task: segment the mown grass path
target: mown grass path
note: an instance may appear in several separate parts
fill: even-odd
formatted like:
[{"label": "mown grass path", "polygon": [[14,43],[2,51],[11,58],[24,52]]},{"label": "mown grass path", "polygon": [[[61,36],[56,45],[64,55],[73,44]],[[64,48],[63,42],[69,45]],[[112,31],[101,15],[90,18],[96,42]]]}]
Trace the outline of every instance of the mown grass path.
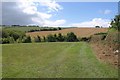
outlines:
[{"label": "mown grass path", "polygon": [[3,77],[10,78],[14,78],[12,77],[19,78],[60,78],[58,77],[67,78],[111,78],[118,77],[118,74],[117,69],[116,69],[111,66],[107,64],[103,63],[96,59],[95,55],[92,50],[88,43],[80,42],[74,42],[72,43],[65,42],[61,43],[40,43],[22,44],[7,44],[3,45],[2,62],[3,60]]}]

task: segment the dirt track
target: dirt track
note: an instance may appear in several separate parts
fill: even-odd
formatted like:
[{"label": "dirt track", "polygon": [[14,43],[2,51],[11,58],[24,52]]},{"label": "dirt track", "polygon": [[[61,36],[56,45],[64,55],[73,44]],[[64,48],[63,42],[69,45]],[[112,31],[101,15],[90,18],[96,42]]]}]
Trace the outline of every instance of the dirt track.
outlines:
[{"label": "dirt track", "polygon": [[47,36],[49,34],[56,34],[61,33],[65,35],[69,32],[74,32],[77,36],[78,37],[90,37],[88,36],[92,35],[96,33],[102,32],[106,32],[109,30],[106,28],[68,28],[70,29],[65,29],[57,31],[45,31],[33,32],[29,32],[25,34],[27,35],[31,35],[29,36],[34,37],[38,35],[42,37],[43,36]]}]

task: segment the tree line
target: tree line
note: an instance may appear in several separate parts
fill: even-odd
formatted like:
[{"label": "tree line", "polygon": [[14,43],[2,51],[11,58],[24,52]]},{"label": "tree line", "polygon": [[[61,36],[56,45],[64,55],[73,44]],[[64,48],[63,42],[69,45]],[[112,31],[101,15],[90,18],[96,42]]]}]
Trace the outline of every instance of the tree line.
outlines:
[{"label": "tree line", "polygon": [[45,37],[43,37],[43,41],[46,42],[77,42],[78,40],[77,36],[72,32],[68,33],[66,34],[68,35],[62,35],[61,33],[55,34],[50,34]]},{"label": "tree line", "polygon": [[25,43],[40,42],[74,42],[83,41],[87,41],[91,39],[89,38],[84,37],[82,38],[77,38],[77,36],[72,32],[67,33],[66,35],[62,35],[61,33],[55,34],[50,34],[46,36],[40,37],[42,36],[38,36],[31,38],[30,36],[26,36],[25,33],[25,32],[18,31],[12,30],[7,30],[3,29],[2,32],[2,38],[0,38],[0,43],[4,44],[15,43]]},{"label": "tree line", "polygon": [[[0,39],[0,43],[4,44],[15,43],[31,43],[32,42],[32,38],[30,36],[26,36],[25,33],[25,32],[18,31],[14,30],[9,30],[3,29],[2,32],[2,37]],[[66,37],[65,35],[64,37],[60,32],[58,35],[56,34],[53,35],[51,34],[45,37],[44,35],[42,38],[40,36],[34,37],[34,42],[63,42],[64,41],[69,42],[73,42],[78,41],[77,37],[76,36],[72,31],[71,33],[67,33]]]},{"label": "tree line", "polygon": [[55,31],[63,29],[59,27],[57,28],[46,28],[36,29],[32,29],[26,32],[30,32],[43,31]]},{"label": "tree line", "polygon": [[15,30],[6,30],[4,29],[0,31],[2,31],[1,34],[2,32],[2,37],[0,39],[0,43],[4,44],[11,43],[27,43],[32,41],[30,39],[32,38],[30,36],[26,36],[24,32],[19,31]]}]

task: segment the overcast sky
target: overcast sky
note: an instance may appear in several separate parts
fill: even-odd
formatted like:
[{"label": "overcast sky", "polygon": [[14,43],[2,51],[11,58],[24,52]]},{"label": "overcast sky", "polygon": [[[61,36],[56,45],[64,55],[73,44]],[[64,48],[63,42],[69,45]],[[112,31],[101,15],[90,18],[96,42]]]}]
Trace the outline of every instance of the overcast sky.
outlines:
[{"label": "overcast sky", "polygon": [[53,27],[59,26],[63,26],[88,27],[93,27],[98,25],[99,26],[108,27],[111,20],[112,18],[113,20],[114,16],[118,14],[118,3],[116,2],[57,2],[53,1],[41,2],[34,2],[34,0],[29,0],[26,2],[22,0],[17,0],[20,2],[2,2],[2,24],[7,25],[11,25],[15,24],[22,25],[32,25],[49,26],[55,26]]}]

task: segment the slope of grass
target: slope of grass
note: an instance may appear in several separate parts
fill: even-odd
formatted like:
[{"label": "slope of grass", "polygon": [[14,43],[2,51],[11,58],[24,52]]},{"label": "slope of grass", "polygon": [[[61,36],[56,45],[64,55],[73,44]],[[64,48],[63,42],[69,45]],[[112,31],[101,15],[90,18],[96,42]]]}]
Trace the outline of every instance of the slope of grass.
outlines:
[{"label": "slope of grass", "polygon": [[53,78],[60,78],[58,77],[67,78],[110,78],[119,77],[117,76],[118,74],[117,69],[115,69],[111,66],[107,64],[101,62],[97,60],[92,50],[88,44],[83,42],[77,42],[69,43],[63,42],[65,43],[40,43],[22,44],[6,44],[2,46],[3,48],[3,70],[3,77],[8,78],[8,77],[11,78],[15,77],[16,78]]},{"label": "slope of grass", "polygon": [[40,30],[42,28],[38,27],[6,27],[3,29],[11,30],[15,30],[25,32],[32,30]]},{"label": "slope of grass", "polygon": [[111,33],[116,32],[118,31],[114,28],[109,28],[108,33]]}]

